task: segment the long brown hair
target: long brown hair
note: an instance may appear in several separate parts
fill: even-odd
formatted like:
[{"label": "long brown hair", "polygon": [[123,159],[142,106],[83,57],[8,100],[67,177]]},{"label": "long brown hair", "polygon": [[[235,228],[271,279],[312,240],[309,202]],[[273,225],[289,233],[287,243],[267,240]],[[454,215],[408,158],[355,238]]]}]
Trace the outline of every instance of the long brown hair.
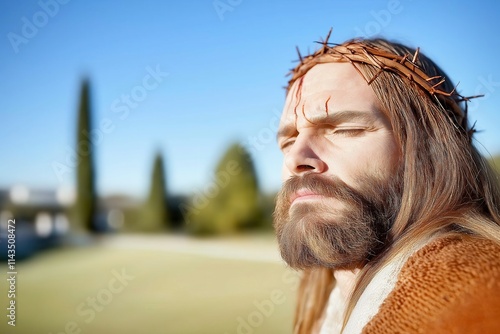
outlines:
[{"label": "long brown hair", "polygon": [[[386,246],[377,256],[363,267],[348,303],[344,319],[344,326],[365,288],[380,269],[398,253],[410,248],[418,241],[439,233],[468,233],[500,243],[500,181],[487,162],[473,145],[473,130],[467,120],[466,102],[463,97],[455,93],[454,86],[443,71],[426,56],[411,48],[382,39],[357,39],[330,48],[325,42],[322,48],[332,50],[350,43],[354,43],[402,57],[414,56],[414,64],[430,78],[438,77],[447,79],[435,85],[436,89],[450,94],[431,94],[416,83],[411,77],[364,62],[351,62],[363,76],[367,78],[379,101],[381,111],[385,113],[391,122],[394,137],[402,153],[403,175],[401,206],[389,234]],[[311,333],[324,312],[331,289],[335,283],[332,270],[325,268],[305,269],[298,293],[298,304],[296,308],[294,334]],[[306,67],[301,56],[301,63],[294,71],[295,75],[290,85],[315,64],[314,57],[321,57],[321,51],[305,58]],[[457,118],[457,110],[462,114]]]}]

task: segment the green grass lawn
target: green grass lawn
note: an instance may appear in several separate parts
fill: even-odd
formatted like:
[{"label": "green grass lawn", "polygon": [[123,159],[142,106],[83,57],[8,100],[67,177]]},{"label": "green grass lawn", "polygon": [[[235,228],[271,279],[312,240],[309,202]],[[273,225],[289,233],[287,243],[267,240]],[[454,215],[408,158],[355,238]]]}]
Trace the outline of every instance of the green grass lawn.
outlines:
[{"label": "green grass lawn", "polygon": [[[206,334],[261,333],[290,333],[296,285],[299,277],[279,263],[229,259],[148,249],[117,249],[92,246],[93,247],[47,251],[17,265],[16,327],[7,326],[7,298],[6,263],[3,264],[0,301],[3,312],[0,325],[0,333],[46,334],[73,333],[148,333],[202,333]],[[124,274],[120,281],[116,277]]]}]

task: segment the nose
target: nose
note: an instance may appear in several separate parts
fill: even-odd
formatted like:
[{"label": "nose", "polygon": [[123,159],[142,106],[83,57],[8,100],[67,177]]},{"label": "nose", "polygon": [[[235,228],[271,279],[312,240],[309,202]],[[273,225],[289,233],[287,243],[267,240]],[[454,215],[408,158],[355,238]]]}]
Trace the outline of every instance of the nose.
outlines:
[{"label": "nose", "polygon": [[320,157],[317,153],[317,149],[314,148],[314,138],[311,136],[303,136],[299,135],[296,140],[292,145],[285,157],[285,165],[291,175],[300,175],[304,173],[324,173],[327,169],[327,165]]}]

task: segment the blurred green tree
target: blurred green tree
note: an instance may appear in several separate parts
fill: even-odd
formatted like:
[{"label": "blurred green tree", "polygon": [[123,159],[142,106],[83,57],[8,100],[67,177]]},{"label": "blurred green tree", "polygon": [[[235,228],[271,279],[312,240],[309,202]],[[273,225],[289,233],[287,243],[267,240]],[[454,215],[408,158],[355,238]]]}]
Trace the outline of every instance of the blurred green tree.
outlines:
[{"label": "blurred green tree", "polygon": [[215,174],[211,182],[206,185],[202,191],[193,197],[186,210],[186,227],[189,232],[200,235],[205,234],[227,234],[242,230],[259,227],[262,219],[262,210],[256,173],[251,156],[241,144],[235,143],[230,146],[216,167]]},{"label": "blurred green tree", "polygon": [[72,224],[73,230],[78,232],[87,231],[96,231],[95,217],[96,205],[95,176],[93,157],[93,145],[91,137],[91,120],[92,118],[90,92],[90,84],[88,79],[84,79],[81,86],[78,115],[76,144],[77,164],[76,197],[74,205],[72,209]]},{"label": "blurred green tree", "polygon": [[139,220],[136,224],[136,230],[143,232],[152,232],[150,233],[165,231],[169,224],[169,212],[167,204],[167,200],[163,159],[160,153],[157,153],[154,160],[151,182],[148,196],[141,210],[141,214]]},{"label": "blurred green tree", "polygon": [[274,193],[270,193],[262,194],[261,199],[262,197],[262,210],[263,214],[262,223],[262,228],[263,230],[274,231],[273,226],[273,213],[275,209],[277,193],[273,192]]}]

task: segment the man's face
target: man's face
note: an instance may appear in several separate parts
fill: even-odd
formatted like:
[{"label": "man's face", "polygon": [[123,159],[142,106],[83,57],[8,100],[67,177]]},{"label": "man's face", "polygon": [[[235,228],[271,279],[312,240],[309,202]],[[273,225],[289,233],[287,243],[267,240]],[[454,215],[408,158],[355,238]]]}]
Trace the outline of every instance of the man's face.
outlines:
[{"label": "man's face", "polygon": [[283,258],[292,266],[300,268],[317,265],[332,267],[351,267],[364,261],[374,250],[388,228],[399,196],[396,190],[400,184],[399,151],[393,135],[390,123],[386,116],[379,111],[375,94],[366,82],[350,63],[329,63],[316,65],[291,87],[286,100],[278,134],[278,143],[284,155],[282,175],[284,183],[283,188],[278,197],[275,215],[275,225]]}]

